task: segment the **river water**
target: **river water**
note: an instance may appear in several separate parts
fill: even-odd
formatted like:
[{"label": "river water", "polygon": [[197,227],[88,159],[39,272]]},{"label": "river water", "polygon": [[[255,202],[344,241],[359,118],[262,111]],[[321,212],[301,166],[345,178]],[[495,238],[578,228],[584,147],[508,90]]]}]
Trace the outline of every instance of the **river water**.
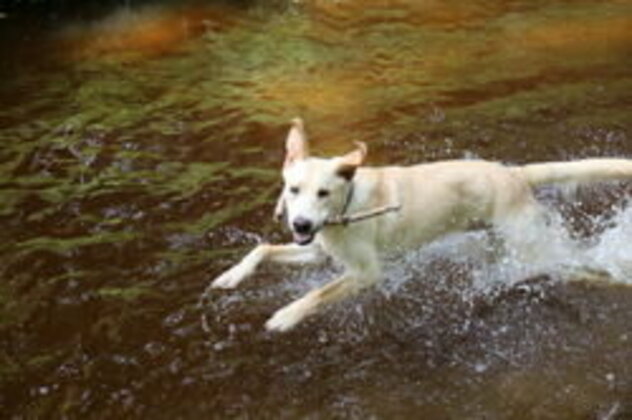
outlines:
[{"label": "river water", "polygon": [[[546,187],[536,193],[562,225],[539,240],[545,260],[527,265],[482,251],[486,232],[455,235],[387,263],[385,283],[359,297],[325,311],[284,335],[266,333],[262,324],[277,309],[339,272],[339,267],[293,268],[268,266],[237,290],[214,292],[201,308],[198,301],[208,283],[259,241],[288,241],[288,234],[270,218],[280,183],[278,173],[288,121],[298,114],[305,119],[315,150],[325,156],[349,150],[354,139],[369,144],[369,164],[403,164],[452,158],[481,158],[513,163],[601,156],[632,157],[632,9],[628,1],[452,0],[307,0],[303,1],[181,2],[102,2],[101,6],[64,2],[0,9],[0,238],[0,411],[5,418],[233,418],[632,419],[632,185],[621,183],[570,188]],[[209,332],[201,329],[201,315],[208,316]]]}]

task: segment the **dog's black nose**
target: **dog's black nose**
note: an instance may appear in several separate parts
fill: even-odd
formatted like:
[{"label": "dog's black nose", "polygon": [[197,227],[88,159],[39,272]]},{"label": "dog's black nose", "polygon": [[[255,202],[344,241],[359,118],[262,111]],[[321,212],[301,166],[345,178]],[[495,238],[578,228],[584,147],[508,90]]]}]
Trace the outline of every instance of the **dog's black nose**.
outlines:
[{"label": "dog's black nose", "polygon": [[293,228],[296,233],[304,234],[308,234],[311,233],[313,226],[311,221],[307,219],[301,217],[297,217],[293,222]]}]

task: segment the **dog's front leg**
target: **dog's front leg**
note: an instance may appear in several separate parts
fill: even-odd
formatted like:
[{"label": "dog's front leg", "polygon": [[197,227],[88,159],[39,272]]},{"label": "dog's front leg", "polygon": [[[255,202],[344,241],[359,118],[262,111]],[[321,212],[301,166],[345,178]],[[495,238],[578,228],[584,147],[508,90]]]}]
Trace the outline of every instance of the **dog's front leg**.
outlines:
[{"label": "dog's front leg", "polygon": [[342,300],[377,282],[380,276],[379,264],[376,257],[372,257],[374,253],[369,253],[364,263],[357,268],[349,270],[339,278],[317,289],[311,291],[304,296],[279,310],[266,322],[267,330],[283,332],[292,328],[308,316],[313,314],[326,305]]},{"label": "dog's front leg", "polygon": [[253,274],[257,267],[263,262],[268,261],[283,263],[317,263],[323,259],[323,255],[319,246],[315,244],[304,246],[293,244],[274,245],[268,244],[261,244],[256,247],[237,264],[219,276],[212,282],[211,287],[216,288],[233,288],[249,276]]}]

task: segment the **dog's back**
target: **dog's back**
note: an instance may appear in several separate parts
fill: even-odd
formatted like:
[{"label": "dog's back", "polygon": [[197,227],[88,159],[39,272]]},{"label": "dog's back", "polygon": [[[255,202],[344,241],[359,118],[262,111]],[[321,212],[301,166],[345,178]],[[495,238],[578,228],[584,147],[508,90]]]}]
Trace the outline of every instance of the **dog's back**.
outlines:
[{"label": "dog's back", "polygon": [[500,164],[486,161],[444,161],[407,167],[396,167],[366,168],[359,170],[355,182],[359,191],[355,205],[357,209],[382,206],[397,203],[402,207],[399,212],[379,217],[374,220],[377,229],[376,242],[380,248],[397,247],[413,247],[430,241],[449,232],[463,230],[478,224],[488,222],[512,212],[521,207],[531,203],[530,185],[522,177]]}]

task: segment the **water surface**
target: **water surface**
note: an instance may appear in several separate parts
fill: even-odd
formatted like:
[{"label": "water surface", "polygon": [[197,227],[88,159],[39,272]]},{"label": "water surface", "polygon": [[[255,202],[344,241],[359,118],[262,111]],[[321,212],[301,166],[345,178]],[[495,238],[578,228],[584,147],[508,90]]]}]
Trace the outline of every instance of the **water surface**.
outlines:
[{"label": "water surface", "polygon": [[[311,319],[287,335],[266,334],[262,324],[278,308],[334,275],[337,268],[267,268],[238,290],[213,294],[203,310],[196,305],[207,284],[260,240],[284,241],[289,235],[271,221],[284,137],[290,117],[304,117],[316,151],[327,155],[349,150],[354,139],[368,142],[370,164],[405,164],[451,158],[486,158],[512,163],[603,156],[632,157],[632,10],[626,1],[312,1],[290,2],[175,2],[37,9],[9,8],[0,23],[0,239],[0,408],[8,418],[150,417],[155,418],[237,418],[622,419],[632,417],[632,246],[631,184],[538,190],[538,197],[563,219],[567,232],[584,249],[579,253],[558,245],[554,238],[542,238],[543,251],[552,257],[543,265],[519,268],[514,261],[481,255],[484,233],[459,235],[387,264],[385,285]],[[593,274],[568,274],[564,266],[588,265]],[[208,315],[210,332],[200,329],[201,313]]]}]

